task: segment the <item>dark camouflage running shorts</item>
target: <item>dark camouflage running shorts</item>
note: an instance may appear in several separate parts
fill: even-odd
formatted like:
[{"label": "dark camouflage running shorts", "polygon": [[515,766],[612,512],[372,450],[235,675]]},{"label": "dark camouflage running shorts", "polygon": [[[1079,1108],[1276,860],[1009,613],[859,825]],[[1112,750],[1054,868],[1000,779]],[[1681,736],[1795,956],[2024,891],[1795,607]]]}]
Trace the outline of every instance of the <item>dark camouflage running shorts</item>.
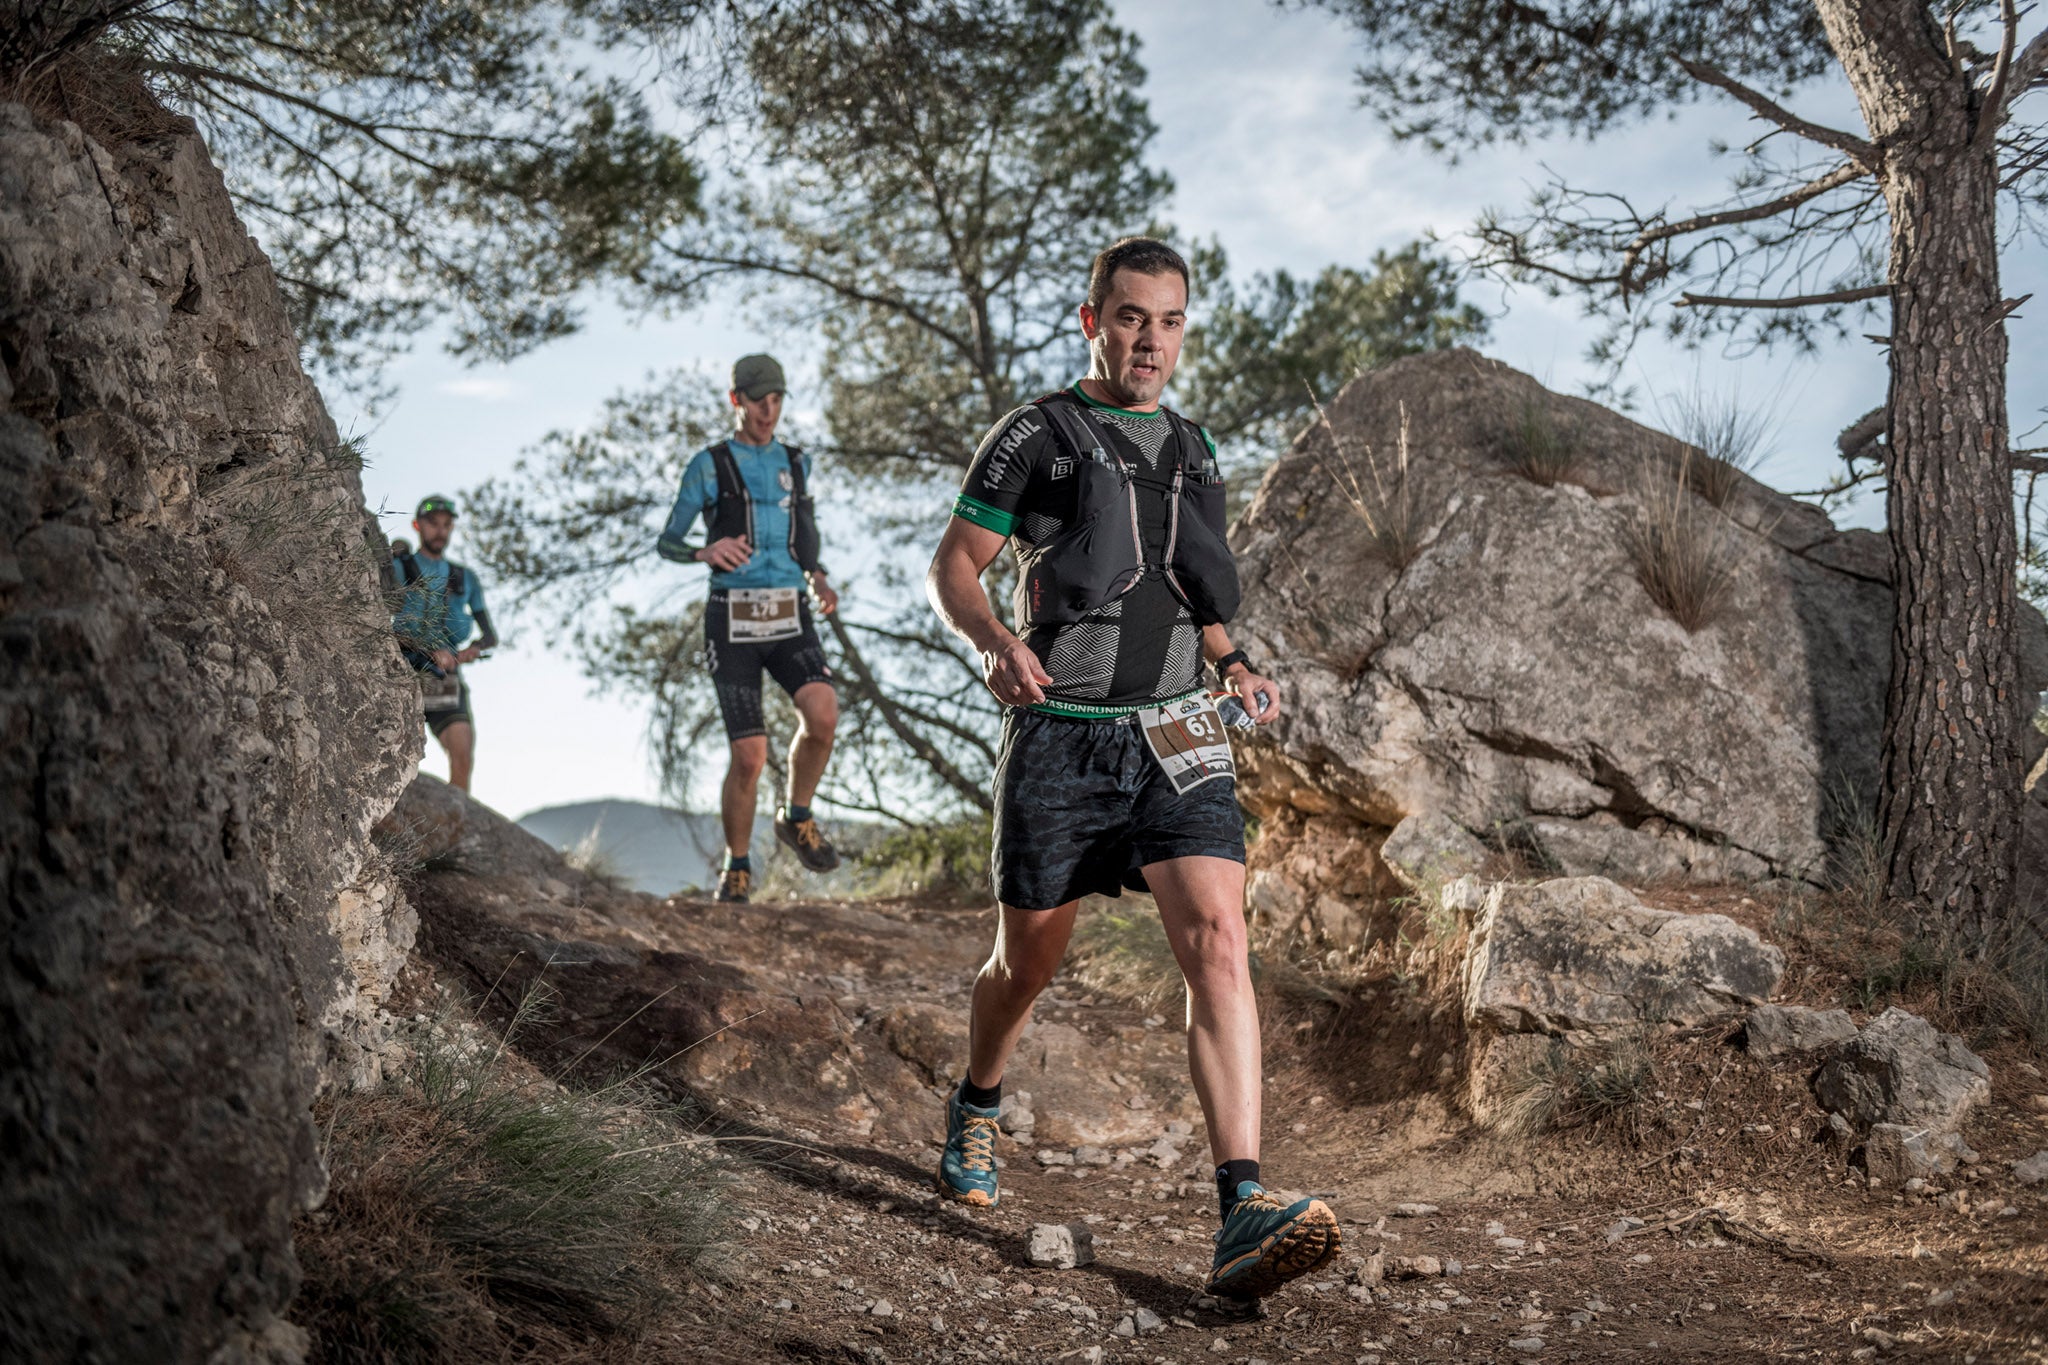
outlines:
[{"label": "dark camouflage running shorts", "polygon": [[992,870],[995,893],[1003,905],[1021,910],[1052,909],[1091,893],[1117,897],[1123,888],[1146,891],[1143,866],[1189,855],[1245,860],[1244,824],[1232,777],[1216,778],[1179,795],[1154,759],[1135,719],[1077,720],[1013,708],[1006,715],[996,775]]}]

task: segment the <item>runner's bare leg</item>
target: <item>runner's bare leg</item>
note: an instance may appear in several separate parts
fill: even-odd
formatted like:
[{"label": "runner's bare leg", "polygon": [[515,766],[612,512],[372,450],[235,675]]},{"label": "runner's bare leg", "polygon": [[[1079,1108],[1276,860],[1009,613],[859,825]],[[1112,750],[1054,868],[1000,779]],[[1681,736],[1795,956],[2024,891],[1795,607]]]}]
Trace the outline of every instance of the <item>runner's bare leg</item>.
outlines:
[{"label": "runner's bare leg", "polygon": [[1148,865],[1142,870],[1159,906],[1164,929],[1187,984],[1187,1032],[1192,1081],[1206,1118],[1212,1163],[1260,1158],[1262,1068],[1259,1019],[1249,971],[1247,934],[1243,910],[1245,867],[1229,858],[1199,856],[1173,859]]},{"label": "runner's bare leg", "polygon": [[752,736],[730,742],[729,767],[721,789],[721,816],[726,847],[733,856],[746,856],[749,851],[755,815],[758,782],[767,757],[767,740],[765,736]]},{"label": "runner's bare leg", "polygon": [[788,804],[810,806],[833,749],[838,712],[837,693],[829,682],[812,682],[799,687],[792,698],[801,721],[790,748]]},{"label": "runner's bare leg", "polygon": [[991,1086],[999,1081],[1030,1016],[1035,999],[1051,981],[1065,953],[1076,918],[1077,900],[1049,910],[1022,910],[999,905],[995,949],[974,982],[971,1005],[969,1078],[976,1086]]},{"label": "runner's bare leg", "polygon": [[470,791],[473,772],[474,750],[474,726],[466,721],[456,721],[444,727],[437,738],[449,761],[449,784],[465,792]]}]

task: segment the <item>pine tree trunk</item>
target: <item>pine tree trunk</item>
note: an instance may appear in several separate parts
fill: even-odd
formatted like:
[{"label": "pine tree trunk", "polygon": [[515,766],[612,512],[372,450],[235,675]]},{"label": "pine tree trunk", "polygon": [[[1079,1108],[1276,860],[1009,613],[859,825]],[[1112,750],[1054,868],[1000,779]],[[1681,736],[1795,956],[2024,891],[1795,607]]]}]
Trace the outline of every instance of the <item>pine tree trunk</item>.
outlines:
[{"label": "pine tree trunk", "polygon": [[1890,211],[1892,300],[1888,521],[1896,602],[1879,809],[1891,890],[1924,932],[1953,934],[1980,949],[2013,911],[2023,781],[2016,625],[2016,544],[2006,410],[2007,343],[2001,315],[1996,236],[1996,163],[1991,138],[1973,146],[1977,98],[1942,50],[1940,33],[1913,0],[1820,0],[1820,11],[1861,105],[1881,162],[1875,169]]}]

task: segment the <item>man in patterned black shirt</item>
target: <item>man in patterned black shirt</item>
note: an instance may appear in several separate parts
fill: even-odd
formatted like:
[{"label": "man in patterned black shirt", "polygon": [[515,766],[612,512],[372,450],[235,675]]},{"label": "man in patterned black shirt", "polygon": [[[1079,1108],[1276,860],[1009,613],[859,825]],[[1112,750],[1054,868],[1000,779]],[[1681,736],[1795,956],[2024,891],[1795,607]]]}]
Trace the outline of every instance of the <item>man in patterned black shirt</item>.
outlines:
[{"label": "man in patterned black shirt", "polygon": [[[1182,347],[1188,297],[1187,265],[1164,243],[1133,237],[1098,255],[1078,320],[1092,352],[1088,377],[1011,414],[988,433],[974,457],[927,581],[934,609],[980,653],[987,687],[1006,708],[997,774],[992,865],[999,908],[995,949],[974,983],[967,1073],[950,1101],[939,1188],[962,1203],[991,1207],[999,1197],[994,1155],[1002,1073],[1040,993],[1062,960],[1082,895],[1150,889],[1187,985],[1187,1028],[1193,1085],[1205,1113],[1223,1220],[1208,1288],[1213,1294],[1257,1298],[1325,1262],[1338,1247],[1336,1220],[1317,1199],[1282,1205],[1259,1185],[1261,1059],[1243,916],[1244,838],[1227,738],[1201,675],[1205,656],[1258,724],[1279,716],[1279,691],[1231,645],[1224,623],[1236,605],[1237,579],[1221,529],[1222,491],[1208,434],[1159,404]],[[992,613],[979,577],[1007,542],[1019,561],[1014,633]]]}]

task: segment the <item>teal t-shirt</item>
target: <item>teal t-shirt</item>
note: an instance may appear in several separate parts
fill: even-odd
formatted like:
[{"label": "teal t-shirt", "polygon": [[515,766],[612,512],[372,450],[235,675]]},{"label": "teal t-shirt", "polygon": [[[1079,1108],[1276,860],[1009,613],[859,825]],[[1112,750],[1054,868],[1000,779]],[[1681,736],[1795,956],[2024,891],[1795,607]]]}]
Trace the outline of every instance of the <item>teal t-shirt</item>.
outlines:
[{"label": "teal t-shirt", "polygon": [[[394,620],[394,629],[404,642],[430,652],[438,649],[459,650],[475,631],[474,614],[486,610],[479,577],[473,569],[463,565],[463,592],[452,597],[447,590],[450,561],[415,554],[421,577],[405,590]],[[391,565],[395,581],[403,586],[405,581],[402,563],[395,557]]]},{"label": "teal t-shirt", "polygon": [[[713,571],[709,583],[714,588],[737,589],[803,587],[804,575],[789,549],[792,492],[787,449],[777,440],[758,448],[733,439],[728,444],[753,503],[754,537],[751,559],[737,571]],[[687,467],[664,531],[656,543],[662,558],[691,563],[697,546],[686,540],[699,517],[709,519],[718,497],[715,463],[708,448],[697,453]],[[807,483],[812,467],[807,454],[801,461]]]}]

